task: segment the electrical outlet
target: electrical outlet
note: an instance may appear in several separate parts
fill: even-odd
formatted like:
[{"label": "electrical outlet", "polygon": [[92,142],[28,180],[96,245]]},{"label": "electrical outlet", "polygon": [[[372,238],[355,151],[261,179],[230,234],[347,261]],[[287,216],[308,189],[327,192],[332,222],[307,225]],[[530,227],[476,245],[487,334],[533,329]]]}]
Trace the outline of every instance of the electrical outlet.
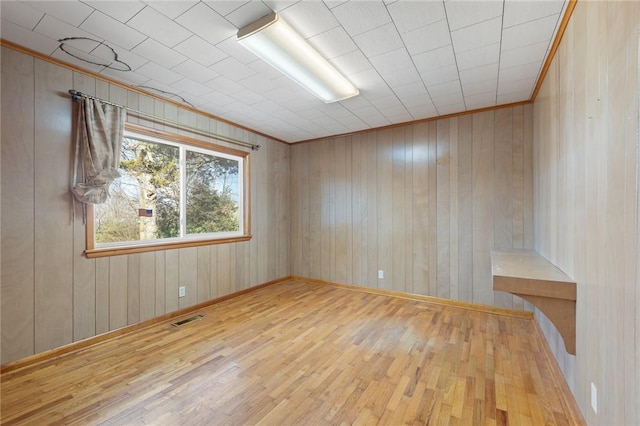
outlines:
[{"label": "electrical outlet", "polygon": [[384,279],[384,272],[383,270],[379,270],[378,273],[378,279]]},{"label": "electrical outlet", "polygon": [[594,383],[592,381],[591,384],[591,405],[593,410],[597,415],[598,410],[597,409],[597,389]]},{"label": "electrical outlet", "polygon": [[184,286],[180,286],[179,289],[179,298],[185,297],[186,295],[186,287]]}]

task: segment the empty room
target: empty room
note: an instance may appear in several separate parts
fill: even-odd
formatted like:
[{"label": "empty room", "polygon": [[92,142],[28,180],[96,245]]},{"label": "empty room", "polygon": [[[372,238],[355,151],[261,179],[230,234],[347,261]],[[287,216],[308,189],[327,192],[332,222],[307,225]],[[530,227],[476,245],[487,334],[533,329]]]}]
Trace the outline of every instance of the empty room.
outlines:
[{"label": "empty room", "polygon": [[640,2],[575,0],[119,1],[4,1],[0,2],[1,130],[0,423],[8,425],[74,424],[235,425],[640,425]]}]

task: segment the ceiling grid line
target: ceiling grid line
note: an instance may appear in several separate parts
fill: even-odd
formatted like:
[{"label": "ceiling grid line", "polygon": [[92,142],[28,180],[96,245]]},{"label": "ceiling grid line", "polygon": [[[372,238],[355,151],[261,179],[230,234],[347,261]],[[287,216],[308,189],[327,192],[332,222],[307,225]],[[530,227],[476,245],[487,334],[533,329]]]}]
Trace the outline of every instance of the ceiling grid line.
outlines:
[{"label": "ceiling grid line", "polygon": [[[416,121],[530,100],[553,52],[554,36],[565,22],[564,15],[573,9],[573,0],[502,0],[394,1],[295,2],[278,0],[230,2],[122,0],[116,3],[51,0],[46,2],[0,1],[0,38],[4,41],[129,87],[148,86],[190,103],[195,109],[262,134],[291,143]],[[271,12],[278,12],[339,70],[360,89],[360,95],[336,104],[324,104],[237,44],[235,39],[238,28]],[[122,71],[106,46],[112,47],[120,61],[130,66],[131,71]],[[72,38],[64,46],[74,57],[60,49],[60,40]]]},{"label": "ceiling grid line", "polygon": [[[422,87],[424,87],[426,93],[429,101],[435,108],[435,105],[427,87],[423,80],[421,81]],[[417,68],[414,58],[410,54],[406,46],[402,46],[404,50],[410,58],[410,60],[414,68],[417,70],[418,66]],[[398,95],[398,99],[403,106],[414,119],[417,118],[411,112],[411,108],[408,108],[404,101]],[[396,24],[392,19],[392,22],[398,34],[401,39],[403,38],[401,33]],[[389,4],[385,4],[385,8],[391,19],[391,14],[389,11]],[[391,90],[397,95],[396,90],[390,87]]]},{"label": "ceiling grid line", "polygon": [[[498,70],[496,90],[495,99],[496,105],[498,102],[498,96],[500,85],[501,67],[501,63],[502,55],[498,55]],[[504,9],[506,0],[502,0],[502,23],[501,28],[499,48],[500,52],[502,52],[502,47],[504,24]]]},{"label": "ceiling grid line", "polygon": [[[460,75],[460,68],[458,63],[458,59],[454,49],[453,40],[451,34],[451,27],[448,16],[446,7],[444,7],[444,11],[445,17],[449,31],[449,38],[452,48],[454,51],[454,59],[455,65],[458,75]],[[458,78],[458,86],[459,86],[465,108],[466,109],[467,107],[465,99],[463,86],[460,78]],[[439,114],[441,112],[438,110]],[[444,6],[444,0],[443,1]]]}]

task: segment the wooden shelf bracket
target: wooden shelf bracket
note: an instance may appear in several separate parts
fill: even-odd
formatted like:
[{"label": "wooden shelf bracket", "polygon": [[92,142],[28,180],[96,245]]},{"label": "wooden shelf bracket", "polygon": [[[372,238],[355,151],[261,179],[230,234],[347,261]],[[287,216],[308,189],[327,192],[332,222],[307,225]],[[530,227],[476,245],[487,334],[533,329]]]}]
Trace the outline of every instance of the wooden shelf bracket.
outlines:
[{"label": "wooden shelf bracket", "polygon": [[576,339],[575,335],[576,323],[576,282],[570,278],[554,265],[534,250],[522,250],[518,249],[500,250],[496,249],[491,252],[493,283],[493,290],[508,292],[518,296],[530,302],[543,312],[555,326],[563,339],[566,351],[570,354],[576,355]]}]

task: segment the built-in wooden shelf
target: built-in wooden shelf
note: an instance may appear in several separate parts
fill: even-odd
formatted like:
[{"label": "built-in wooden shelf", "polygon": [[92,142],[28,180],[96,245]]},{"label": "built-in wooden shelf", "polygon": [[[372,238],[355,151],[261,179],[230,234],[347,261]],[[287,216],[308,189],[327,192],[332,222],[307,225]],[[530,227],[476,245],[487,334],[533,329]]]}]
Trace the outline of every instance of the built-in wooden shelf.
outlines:
[{"label": "built-in wooden shelf", "polygon": [[517,249],[503,250],[496,250],[491,251],[491,258],[494,290],[508,292],[527,300],[543,312],[553,323],[564,340],[566,351],[571,354],[575,355],[576,299],[577,294],[576,283],[548,260],[533,250],[521,250]]}]

